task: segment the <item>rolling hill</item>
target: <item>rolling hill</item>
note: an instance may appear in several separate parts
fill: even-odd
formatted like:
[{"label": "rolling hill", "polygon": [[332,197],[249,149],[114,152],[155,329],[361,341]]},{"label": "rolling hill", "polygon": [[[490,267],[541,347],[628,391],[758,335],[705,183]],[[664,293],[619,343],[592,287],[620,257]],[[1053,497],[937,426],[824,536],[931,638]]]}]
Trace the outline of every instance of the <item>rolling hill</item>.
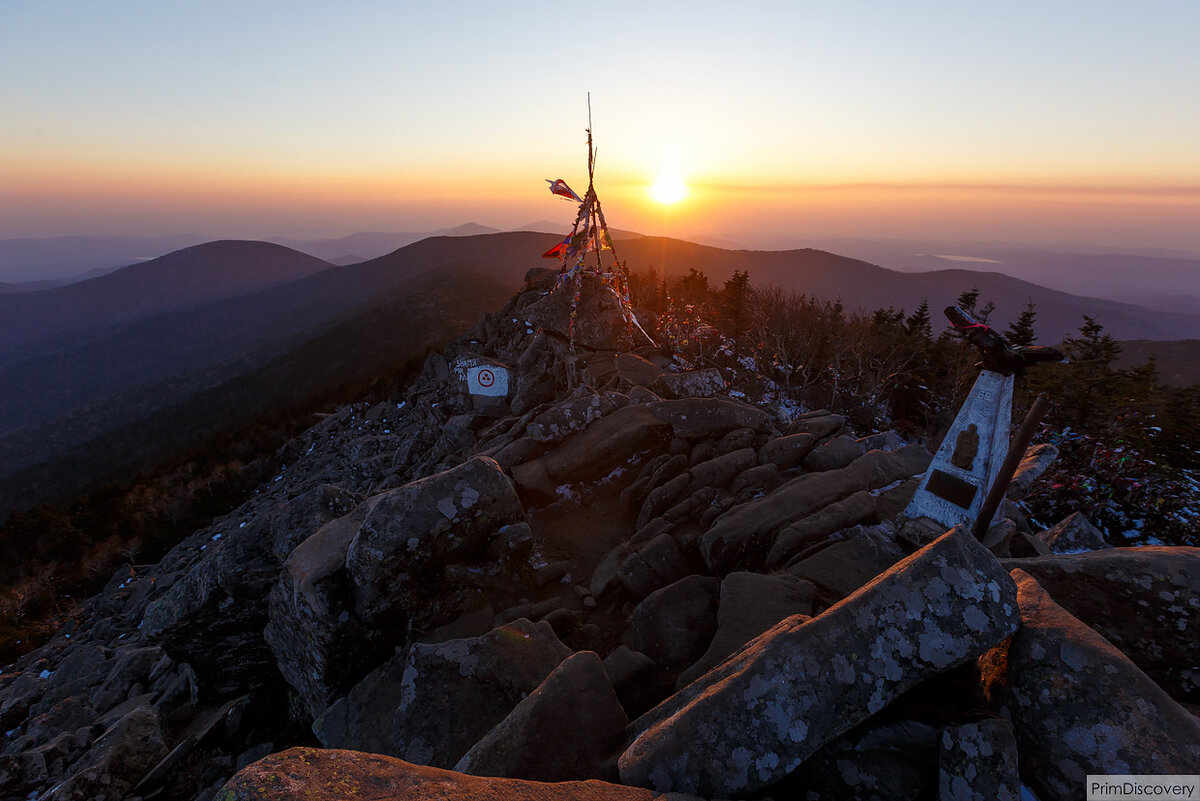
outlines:
[{"label": "rolling hill", "polygon": [[[254,280],[282,280],[282,270],[265,279],[238,277],[242,294],[114,324],[94,323],[85,335],[61,337],[53,347],[0,365],[0,480],[11,486],[48,488],[62,465],[94,466],[96,479],[105,465],[135,464],[137,454],[161,454],[163,442],[179,447],[262,410],[316,396],[336,383],[357,380],[378,367],[368,343],[379,340],[395,366],[428,345],[423,330],[450,337],[476,313],[502,304],[530,267],[556,264],[539,256],[559,238],[554,234],[521,232],[428,238],[365,262],[338,268],[272,244],[217,243],[181,251],[194,260],[192,269],[208,274],[201,257],[223,260],[231,249],[286,255],[288,269],[325,268],[294,280],[250,292]],[[995,273],[953,269],[907,274],[818,250],[733,251],[665,238],[644,237],[618,241],[619,254],[633,270],[652,266],[673,275],[699,268],[718,286],[736,270],[747,270],[754,285],[773,284],[821,298],[840,298],[848,309],[891,307],[913,310],[926,298],[935,311],[974,285],[999,307],[992,321],[1004,325],[1032,299],[1038,306],[1038,331],[1042,342],[1054,342],[1078,328],[1084,314],[1095,316],[1119,339],[1175,339],[1200,336],[1200,315],[1157,313],[1131,305],[1075,296]],[[175,270],[169,257],[137,266],[164,286],[128,314],[159,304],[183,303],[190,272]],[[406,328],[408,316],[421,321],[419,328]]]},{"label": "rolling hill", "polygon": [[29,355],[31,345],[68,338],[84,331],[129,323],[168,312],[199,307],[211,302],[283,284],[331,268],[330,263],[282,246],[253,241],[217,241],[190,247],[84,281],[42,291],[0,296],[0,358]]}]

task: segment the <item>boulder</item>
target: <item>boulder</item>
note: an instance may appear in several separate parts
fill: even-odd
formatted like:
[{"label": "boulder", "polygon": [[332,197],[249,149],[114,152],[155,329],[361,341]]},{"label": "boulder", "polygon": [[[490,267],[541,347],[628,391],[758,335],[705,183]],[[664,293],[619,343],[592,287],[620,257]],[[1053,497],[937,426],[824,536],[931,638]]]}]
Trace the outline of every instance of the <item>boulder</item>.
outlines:
[{"label": "boulder", "polygon": [[1051,528],[1036,534],[1047,545],[1053,554],[1067,554],[1108,549],[1112,547],[1105,539],[1104,535],[1080,512],[1074,512]]},{"label": "boulder", "polygon": [[1020,801],[1020,778],[1018,772],[1018,751],[1012,723],[1006,720],[993,718],[958,726],[947,727],[942,731],[938,761],[938,801]]},{"label": "boulder", "polygon": [[267,622],[267,597],[277,581],[287,552],[325,524],[349,512],[361,498],[331,485],[322,485],[289,501],[278,501],[252,518],[213,534],[202,559],[147,607],[142,623],[142,633],[148,641],[162,646],[175,660],[189,663],[220,695],[234,695],[254,686],[274,673],[275,659],[262,634]]},{"label": "boulder", "polygon": [[904,552],[885,534],[879,531],[883,526],[869,527],[858,526],[845,532],[846,539],[833,542],[815,553],[789,566],[788,572],[813,584],[823,598],[834,601],[844,598],[904,558]]},{"label": "boulder", "polygon": [[305,748],[292,748],[257,761],[240,771],[225,784],[217,797],[222,801],[339,801],[352,797],[356,801],[523,801],[654,801],[657,794],[651,791],[593,780],[556,783],[547,783],[513,779],[477,777],[408,763],[392,757],[348,751]]},{"label": "boulder", "polygon": [[1200,688],[1194,679],[1200,666],[1200,547],[1149,546],[1137,548],[1119,548],[1069,555],[1048,556],[1003,562],[1007,568],[1019,568],[1033,576],[1058,604],[1106,638],[1175,697],[1200,702]]},{"label": "boulder", "polygon": [[400,651],[371,672],[316,717],[312,726],[313,732],[325,748],[342,749],[384,754],[391,754],[395,752],[392,736],[396,711],[400,706],[404,692],[403,678],[408,662],[408,651]]},{"label": "boulder", "polygon": [[1024,496],[1033,484],[1050,466],[1060,453],[1057,447],[1048,443],[1039,443],[1028,447],[1012,478],[1006,491],[1007,497],[1016,499]]},{"label": "boulder", "polygon": [[746,447],[729,452],[693,466],[690,471],[692,482],[688,489],[689,494],[702,487],[722,488],[728,486],[737,476],[756,465],[757,455],[753,448]]},{"label": "boulder", "polygon": [[664,398],[704,398],[711,397],[725,390],[726,385],[720,370],[715,367],[681,372],[663,372],[657,379],[651,388]]},{"label": "boulder", "polygon": [[856,492],[879,488],[924,471],[932,457],[920,446],[907,446],[894,452],[870,451],[843,469],[803,475],[786,483],[765,497],[737,506],[718,518],[701,539],[701,552],[712,573],[723,573],[744,561],[752,564],[765,558],[771,535],[779,529]]},{"label": "boulder", "polygon": [[603,665],[610,681],[627,715],[634,717],[647,711],[669,694],[671,686],[661,678],[665,675],[649,657],[620,644],[604,659]]},{"label": "boulder", "polygon": [[1019,569],[1011,571],[1018,588],[1021,629],[1008,641],[979,659],[987,700],[1015,725],[1021,772],[1042,801],[1065,801],[1079,798],[1088,775],[1189,774],[1200,762],[1200,721],[1177,704],[1113,645],[1059,606],[1031,575]]},{"label": "boulder", "polygon": [[657,417],[644,405],[631,405],[617,410],[590,425],[582,432],[568,439],[543,458],[548,475],[556,482],[593,481],[608,475],[613,469],[625,464],[636,454],[648,452],[662,453],[668,449],[672,434],[670,426]]},{"label": "boulder", "polygon": [[780,531],[768,553],[765,564],[770,569],[786,565],[791,558],[803,550],[838,531],[870,520],[876,515],[877,497],[865,490],[861,490],[815,511]]},{"label": "boulder", "polygon": [[295,548],[287,560],[268,601],[269,615],[263,634],[274,655],[279,672],[299,695],[312,717],[319,715],[334,698],[362,675],[361,671],[376,661],[382,638],[378,631],[362,624],[354,611],[352,588],[344,568],[347,551],[374,502],[366,502],[352,513],[327,524]]},{"label": "boulder", "polygon": [[588,779],[617,780],[615,758],[623,743],[628,720],[599,658],[594,652],[584,651],[570,656],[551,672],[536,690],[520,701],[509,714],[478,741],[455,765],[454,771],[480,776],[493,776],[554,782]]},{"label": "boulder", "polygon": [[810,434],[819,441],[835,435],[840,432],[846,423],[846,417],[836,414],[824,413],[803,416],[792,422],[785,433],[789,435],[804,433]]},{"label": "boulder", "polygon": [[852,437],[844,435],[835,437],[826,441],[811,451],[805,458],[802,464],[804,469],[809,472],[816,472],[844,468],[868,451],[862,444]]},{"label": "boulder", "polygon": [[669,534],[664,533],[655,537],[637,550],[620,561],[615,577],[635,599],[644,598],[656,589],[684,578],[690,573],[691,569],[675,541]]},{"label": "boulder", "polygon": [[390,753],[417,764],[451,768],[488,731],[507,716],[521,699],[531,692],[572,652],[557,639],[549,623],[532,623],[523,619],[497,628],[482,637],[434,644],[411,644],[402,676],[402,695],[394,714]]},{"label": "boulder", "polygon": [[595,275],[588,272],[581,272],[576,279],[560,283],[547,295],[523,310],[525,318],[532,325],[571,339],[576,345],[595,350],[617,350],[630,346],[629,325],[622,315],[621,303],[616,294]]},{"label": "boulder", "polygon": [[651,388],[658,377],[664,373],[664,368],[641,356],[631,353],[617,353],[614,360],[616,372],[620,379],[632,385]]},{"label": "boulder", "polygon": [[635,739],[619,760],[622,780],[629,784],[717,797],[748,794],[779,780],[828,742],[875,714],[900,694],[931,677],[975,658],[1016,630],[1018,619],[1013,580],[966,529],[958,526],[815,619],[791,616],[747,644],[742,650],[633,723]]},{"label": "boulder", "polygon": [[701,657],[679,676],[676,686],[682,688],[713,668],[748,642],[784,619],[793,615],[812,615],[815,589],[811,583],[787,574],[768,575],[746,572],[733,572],[721,580],[716,631],[708,648]]},{"label": "boulder", "polygon": [[759,464],[774,464],[782,471],[800,466],[808,455],[817,446],[817,440],[812,434],[800,433],[775,438],[765,443],[759,453]]},{"label": "boulder", "polygon": [[483,555],[492,534],[501,526],[522,521],[524,512],[511,481],[494,460],[478,455],[459,466],[374,497],[358,531],[348,547],[345,563],[359,617],[369,623],[401,623],[409,618],[430,618],[431,605],[437,605],[446,588],[441,569],[448,563],[475,561]]},{"label": "boulder", "polygon": [[[840,801],[845,798],[860,801],[925,801],[934,797],[937,784],[938,730],[931,725],[913,720],[874,726],[869,722],[825,745],[773,790],[775,798],[803,798],[815,801]],[[794,793],[785,792],[793,787]]]},{"label": "boulder", "polygon": [[669,423],[677,436],[690,441],[716,438],[740,428],[751,428],[760,433],[770,431],[771,418],[767,413],[750,405],[726,399],[708,398],[687,398],[676,400],[667,400],[649,403],[644,405],[661,420]]},{"label": "boulder", "polygon": [[634,609],[629,627],[625,635],[625,645],[650,657],[660,667],[677,670],[687,667],[701,655],[709,645],[717,626],[717,610],[721,581],[716,578],[693,575],[653,592]]},{"label": "boulder", "polygon": [[64,801],[91,800],[103,797],[115,799],[122,798],[167,751],[159,715],[151,706],[143,705],[132,711],[103,733],[72,768],[71,775],[46,796],[47,801]]}]

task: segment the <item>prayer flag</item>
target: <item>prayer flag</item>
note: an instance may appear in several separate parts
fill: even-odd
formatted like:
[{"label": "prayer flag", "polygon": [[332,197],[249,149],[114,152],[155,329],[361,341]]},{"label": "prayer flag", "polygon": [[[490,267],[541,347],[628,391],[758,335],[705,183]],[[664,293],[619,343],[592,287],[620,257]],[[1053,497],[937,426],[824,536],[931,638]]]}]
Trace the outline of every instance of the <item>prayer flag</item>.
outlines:
[{"label": "prayer flag", "polygon": [[582,198],[575,193],[566,183],[563,179],[552,180],[550,179],[545,179],[550,185],[550,190],[553,194],[582,203],[584,202]]}]

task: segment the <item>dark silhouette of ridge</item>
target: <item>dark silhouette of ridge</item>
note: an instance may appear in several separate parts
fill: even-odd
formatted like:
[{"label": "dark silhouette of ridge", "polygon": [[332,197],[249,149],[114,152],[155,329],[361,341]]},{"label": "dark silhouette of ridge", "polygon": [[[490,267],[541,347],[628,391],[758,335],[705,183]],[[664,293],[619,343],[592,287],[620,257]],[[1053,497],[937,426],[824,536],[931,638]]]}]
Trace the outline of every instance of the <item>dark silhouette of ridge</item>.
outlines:
[{"label": "dark silhouette of ridge", "polygon": [[193,246],[85,281],[42,291],[0,297],[0,342],[6,354],[17,352],[31,344],[91,329],[131,322],[167,312],[199,307],[207,303],[276,286],[330,268],[327,262],[282,246],[263,242],[225,240]]}]

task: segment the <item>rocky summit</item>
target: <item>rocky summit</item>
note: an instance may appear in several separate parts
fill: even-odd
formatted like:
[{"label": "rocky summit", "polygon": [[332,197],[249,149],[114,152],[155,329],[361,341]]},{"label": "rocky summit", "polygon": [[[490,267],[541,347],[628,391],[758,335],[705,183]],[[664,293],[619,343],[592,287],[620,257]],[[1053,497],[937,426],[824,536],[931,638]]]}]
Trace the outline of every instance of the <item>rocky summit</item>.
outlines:
[{"label": "rocky summit", "polygon": [[[891,431],[859,430],[839,410],[805,409],[751,364],[718,358],[694,365],[645,341],[603,286],[588,276],[575,309],[552,271],[535,270],[507,305],[438,354],[401,396],[330,413],[278,453],[284,468],[245,503],[176,546],[157,564],[126,566],[50,641],[0,672],[0,795],[6,801],[332,799],[879,799],[1079,799],[1087,774],[1194,773],[1200,762],[1200,636],[1200,549],[1180,547],[1113,548],[1080,516],[1039,534],[1010,503],[981,543],[962,527],[908,538],[899,519],[932,455]],[[1054,453],[1033,449],[1009,498],[1029,490]]]}]

